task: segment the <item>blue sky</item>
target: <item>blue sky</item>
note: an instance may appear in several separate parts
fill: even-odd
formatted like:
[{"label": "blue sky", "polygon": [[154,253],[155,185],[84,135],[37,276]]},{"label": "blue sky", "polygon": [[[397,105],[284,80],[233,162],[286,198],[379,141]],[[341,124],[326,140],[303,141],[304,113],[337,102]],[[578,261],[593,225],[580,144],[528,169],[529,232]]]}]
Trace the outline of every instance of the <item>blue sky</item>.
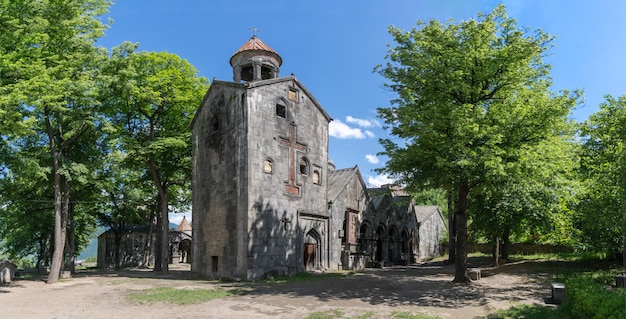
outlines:
[{"label": "blue sky", "polygon": [[407,31],[416,26],[417,20],[428,21],[434,19],[444,22],[453,19],[458,21],[475,18],[478,12],[489,12],[499,3],[504,3],[510,16],[518,20],[518,26],[541,30],[557,37],[547,60],[552,66],[553,90],[579,89],[584,91],[585,101],[572,114],[572,118],[581,122],[597,110],[605,95],[621,96],[626,93],[626,1],[618,0],[591,1],[587,0],[518,0],[514,1],[452,0],[427,1],[423,0],[347,1],[306,0],[296,1],[270,0],[263,1],[241,0],[235,2],[223,0],[153,0],[149,1],[127,0],[114,3],[107,16],[115,21],[98,44],[109,49],[125,41],[138,42],[141,50],[171,52],[185,58],[199,70],[199,74],[210,79],[232,81],[232,70],[229,64],[230,57],[252,34],[250,28],[257,27],[258,37],[280,54],[283,59],[280,76],[287,76],[293,73],[308,89],[332,117],[329,152],[338,169],[358,165],[367,184],[376,185],[386,182],[386,178],[377,174],[372,170],[384,165],[386,159],[375,155],[383,149],[377,139],[387,136],[376,116],[376,108],[389,106],[393,95],[381,86],[385,79],[372,71],[376,65],[384,63],[388,44],[395,44],[386,30],[391,24]]}]

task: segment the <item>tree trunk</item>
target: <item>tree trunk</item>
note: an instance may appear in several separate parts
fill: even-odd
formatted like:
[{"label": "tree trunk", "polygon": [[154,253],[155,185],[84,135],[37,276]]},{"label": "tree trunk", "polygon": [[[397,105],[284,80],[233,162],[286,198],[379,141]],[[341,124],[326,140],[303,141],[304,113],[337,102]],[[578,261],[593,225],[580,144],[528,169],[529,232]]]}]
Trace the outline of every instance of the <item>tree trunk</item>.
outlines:
[{"label": "tree trunk", "polygon": [[47,281],[48,284],[52,284],[58,282],[59,277],[63,262],[64,256],[65,237],[66,235],[67,210],[63,210],[66,206],[63,203],[62,179],[59,171],[60,169],[60,152],[56,151],[54,147],[54,142],[51,136],[51,146],[53,158],[54,193],[55,203],[54,202],[55,210],[54,239],[54,249],[50,268],[50,272]]},{"label": "tree trunk", "polygon": [[451,264],[453,264],[456,258],[455,250],[456,234],[456,223],[454,207],[452,196],[453,196],[452,191],[448,191],[447,194],[448,216],[448,228],[449,232],[448,233],[449,239],[448,252],[449,256],[448,261]]},{"label": "tree trunk", "polygon": [[[503,260],[507,260],[509,259],[510,238],[510,229],[508,228],[503,231],[502,238],[501,256]],[[502,262],[506,263],[506,261]]]},{"label": "tree trunk", "polygon": [[455,213],[457,229],[456,244],[455,274],[454,283],[466,283],[470,282],[467,272],[467,239],[468,235],[467,230],[467,214],[469,194],[469,186],[467,182],[462,182],[459,188]]},{"label": "tree trunk", "polygon": [[154,231],[154,224],[155,214],[153,210],[152,212],[149,219],[149,223],[147,235],[144,244],[142,263],[141,267],[146,267],[150,266],[150,259],[152,255],[152,238]]},{"label": "tree trunk", "polygon": [[74,219],[75,207],[75,203],[71,202],[68,206],[67,236],[66,243],[66,251],[68,255],[69,270],[73,274],[76,272],[75,267],[75,255],[76,251],[75,230],[75,223]]},{"label": "tree trunk", "polygon": [[114,241],[115,245],[114,258],[115,269],[120,269],[120,255],[121,243],[122,233],[124,228],[124,224],[125,223],[121,222],[116,225],[116,230],[114,233]]},{"label": "tree trunk", "polygon": [[[157,170],[155,163],[152,159],[148,159],[148,164],[152,177],[158,192],[158,197],[157,228],[158,232],[157,237],[157,246],[155,250],[155,271],[160,271],[163,273],[168,273],[169,257],[169,229],[168,206],[169,205],[168,198],[168,183],[166,180],[162,180]],[[156,267],[160,264],[160,268]]]},{"label": "tree trunk", "polygon": [[168,199],[167,190],[165,186],[162,194],[161,195],[160,207],[161,221],[161,259],[161,273],[167,273],[169,269],[170,250],[169,243],[169,227],[168,204]]},{"label": "tree trunk", "polygon": [[162,220],[162,216],[160,212],[160,198],[157,207],[156,217],[155,236],[155,245],[154,249],[155,257],[154,261],[155,263],[153,271],[162,271],[162,255],[163,251],[162,246],[162,237],[161,239],[162,233],[161,228],[163,224]]},{"label": "tree trunk", "polygon": [[499,265],[500,245],[500,240],[498,236],[497,235],[493,237],[493,251],[492,249],[493,264],[494,266],[498,266]]}]

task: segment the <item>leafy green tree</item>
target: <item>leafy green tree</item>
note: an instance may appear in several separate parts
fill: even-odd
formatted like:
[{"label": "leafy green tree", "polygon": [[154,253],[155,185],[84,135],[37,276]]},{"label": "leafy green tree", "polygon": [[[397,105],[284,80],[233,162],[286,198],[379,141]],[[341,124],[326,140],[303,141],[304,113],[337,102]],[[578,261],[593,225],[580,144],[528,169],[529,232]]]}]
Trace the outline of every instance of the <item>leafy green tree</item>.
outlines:
[{"label": "leafy green tree", "polygon": [[391,129],[392,139],[380,140],[390,161],[381,171],[394,175],[409,188],[418,189],[427,186],[454,190],[455,214],[457,226],[455,272],[454,282],[467,282],[467,226],[470,195],[488,181],[507,174],[509,167],[519,161],[525,150],[544,140],[554,129],[554,125],[562,125],[578,96],[567,92],[556,94],[550,91],[549,65],[542,62],[553,38],[538,30],[534,32],[517,27],[515,20],[508,17],[504,6],[500,5],[488,14],[479,14],[478,19],[445,24],[433,21],[427,24],[418,21],[418,27],[408,33],[391,26],[389,30],[398,46],[390,48],[386,57],[389,61],[375,70],[390,81],[386,86],[398,95],[391,107],[378,109],[379,115]]},{"label": "leafy green tree", "polygon": [[98,69],[106,55],[104,50],[95,47],[95,40],[102,36],[107,26],[97,18],[108,10],[109,2],[104,0],[74,0],[64,1],[56,0],[46,1],[2,0],[0,4],[1,41],[0,62],[1,85],[0,90],[2,110],[2,130],[7,129],[8,118],[18,122],[10,126],[40,137],[48,147],[54,198],[54,249],[48,283],[56,283],[63,264],[68,215],[76,181],[75,175],[87,171],[80,158],[71,158],[72,149],[85,131],[95,127],[100,120],[97,113],[100,104],[97,99]]},{"label": "leafy green tree", "polygon": [[158,207],[157,220],[157,246],[155,250],[155,271],[168,272],[169,254],[169,224],[168,213],[173,202],[184,203],[190,190],[191,172],[191,137],[189,129],[192,117],[208,86],[207,79],[197,76],[197,70],[184,59],[169,53],[135,52],[136,45],[125,43],[113,50],[111,60],[107,67],[107,72],[110,77],[109,94],[112,98],[108,103],[109,118],[118,130],[118,138],[122,150],[128,154],[127,164],[149,176],[156,190]]},{"label": "leafy green tree", "polygon": [[626,105],[626,95],[616,98],[607,95],[605,102],[600,105],[600,110],[589,117],[584,126],[581,133],[584,139],[581,166],[581,170],[584,180],[584,192],[577,207],[576,227],[582,231],[580,240],[588,250],[610,254],[617,257],[624,253],[624,235],[626,231]]},{"label": "leafy green tree", "polygon": [[[473,215],[471,228],[476,235],[482,235],[494,241],[494,263],[498,264],[499,251],[504,259],[508,259],[508,248],[511,236],[521,237],[531,235],[535,238],[562,244],[570,244],[573,237],[572,212],[570,208],[574,202],[574,197],[579,188],[576,172],[578,162],[579,144],[574,141],[574,127],[573,123],[568,130],[562,130],[555,132],[544,141],[531,148],[527,148],[516,164],[510,166],[509,173],[487,183],[474,192],[470,201],[470,211],[478,211],[482,213]],[[502,247],[498,244],[502,241]]]}]

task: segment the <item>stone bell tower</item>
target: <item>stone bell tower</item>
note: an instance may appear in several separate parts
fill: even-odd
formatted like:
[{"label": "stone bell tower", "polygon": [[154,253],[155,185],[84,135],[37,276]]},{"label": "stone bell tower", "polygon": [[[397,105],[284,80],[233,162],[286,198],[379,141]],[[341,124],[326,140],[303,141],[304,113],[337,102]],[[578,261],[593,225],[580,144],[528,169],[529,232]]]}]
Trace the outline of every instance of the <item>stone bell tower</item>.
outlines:
[{"label": "stone bell tower", "polygon": [[194,233],[192,270],[204,276],[254,279],[270,274],[291,274],[311,268],[326,268],[337,263],[330,262],[329,241],[329,215],[327,195],[328,167],[328,126],[331,118],[313,96],[295,76],[279,77],[279,69],[282,63],[281,56],[256,36],[252,36],[229,58],[233,71],[233,81],[214,80],[196,113],[192,125],[193,186],[192,219]]},{"label": "stone bell tower", "polygon": [[236,82],[247,82],[277,78],[279,75],[279,69],[282,64],[282,58],[276,52],[254,35],[234,53],[230,60],[230,64],[233,68],[233,80]]}]

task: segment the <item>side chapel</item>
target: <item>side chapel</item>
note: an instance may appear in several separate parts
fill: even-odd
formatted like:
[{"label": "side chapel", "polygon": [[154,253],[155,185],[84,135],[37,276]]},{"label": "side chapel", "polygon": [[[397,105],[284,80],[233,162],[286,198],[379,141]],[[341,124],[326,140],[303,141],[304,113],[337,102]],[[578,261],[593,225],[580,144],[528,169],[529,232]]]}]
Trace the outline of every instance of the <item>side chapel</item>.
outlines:
[{"label": "side chapel", "polygon": [[[366,266],[411,263],[438,253],[438,241],[445,229],[443,217],[436,206],[420,219],[410,197],[391,186],[368,190],[357,167],[336,170],[328,155],[330,116],[315,98],[295,76],[278,77],[282,57],[255,35],[242,45],[230,58],[233,74],[233,82],[214,79],[195,115],[191,126],[192,134],[193,179],[192,222],[194,233],[192,248],[192,270],[202,276],[250,279],[292,274],[309,270],[361,269]],[[422,241],[429,241],[429,250],[421,251]]]}]

